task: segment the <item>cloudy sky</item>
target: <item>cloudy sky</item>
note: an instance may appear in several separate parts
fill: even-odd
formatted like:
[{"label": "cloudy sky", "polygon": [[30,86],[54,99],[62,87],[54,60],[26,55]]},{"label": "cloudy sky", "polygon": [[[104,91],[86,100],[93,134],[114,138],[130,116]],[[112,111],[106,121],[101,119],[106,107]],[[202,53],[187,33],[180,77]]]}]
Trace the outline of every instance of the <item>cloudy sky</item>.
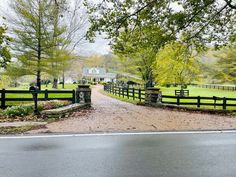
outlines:
[{"label": "cloudy sky", "polygon": [[[88,42],[81,45],[81,47],[79,47],[79,51],[76,52],[81,53],[84,55],[91,55],[96,53],[97,54],[107,54],[110,50],[109,44],[108,46],[109,41],[106,40],[101,37],[97,37],[95,43],[88,43]],[[11,10],[8,4],[11,0],[0,0],[0,24],[4,23],[2,22],[6,23],[6,22],[2,20],[2,16],[3,16],[7,17]]]}]

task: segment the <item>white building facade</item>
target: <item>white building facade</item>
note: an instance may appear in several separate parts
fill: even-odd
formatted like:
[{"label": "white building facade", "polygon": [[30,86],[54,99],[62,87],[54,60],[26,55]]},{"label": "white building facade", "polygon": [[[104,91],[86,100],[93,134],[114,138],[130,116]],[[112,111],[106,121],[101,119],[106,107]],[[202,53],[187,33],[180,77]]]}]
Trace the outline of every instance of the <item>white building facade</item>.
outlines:
[{"label": "white building facade", "polygon": [[110,73],[106,72],[106,69],[104,68],[99,68],[95,67],[93,68],[83,68],[83,73],[82,75],[83,79],[89,80],[93,82],[116,82],[117,74],[115,73]]}]

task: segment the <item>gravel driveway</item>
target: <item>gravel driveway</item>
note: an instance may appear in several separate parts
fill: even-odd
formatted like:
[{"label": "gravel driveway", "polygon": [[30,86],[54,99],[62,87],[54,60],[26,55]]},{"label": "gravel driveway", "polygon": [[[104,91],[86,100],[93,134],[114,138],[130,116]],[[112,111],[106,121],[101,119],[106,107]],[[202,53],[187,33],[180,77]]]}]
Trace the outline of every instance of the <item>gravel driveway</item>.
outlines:
[{"label": "gravel driveway", "polygon": [[192,130],[215,129],[219,130],[226,129],[236,129],[236,117],[223,116],[207,114],[197,113],[181,112],[168,110],[164,110],[159,108],[140,106],[120,101],[102,94],[99,92],[103,89],[101,86],[97,86],[92,89],[92,108],[89,110],[82,110],[82,111],[73,113],[70,117],[66,119],[61,121],[48,124],[46,129],[35,130],[28,133],[37,133],[50,132],[57,133],[61,132],[74,133],[109,132],[134,131],[153,131],[176,130]]}]

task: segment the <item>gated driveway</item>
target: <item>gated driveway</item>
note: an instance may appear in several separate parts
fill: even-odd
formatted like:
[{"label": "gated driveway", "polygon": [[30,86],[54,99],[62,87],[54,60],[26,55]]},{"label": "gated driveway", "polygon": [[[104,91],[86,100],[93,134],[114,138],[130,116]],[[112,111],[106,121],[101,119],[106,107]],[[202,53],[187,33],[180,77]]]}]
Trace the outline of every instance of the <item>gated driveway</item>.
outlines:
[{"label": "gated driveway", "polygon": [[48,124],[46,129],[42,129],[29,132],[31,133],[35,133],[54,132],[52,133],[65,132],[69,133],[72,132],[76,133],[105,132],[149,131],[184,130],[207,130],[212,129],[216,130],[229,129],[236,129],[236,117],[223,116],[207,114],[184,112],[165,110],[158,108],[148,107],[135,105],[130,103],[123,102],[102,94],[102,86],[97,86],[92,89],[92,108],[89,110],[84,110],[74,113],[69,117],[61,121]]}]

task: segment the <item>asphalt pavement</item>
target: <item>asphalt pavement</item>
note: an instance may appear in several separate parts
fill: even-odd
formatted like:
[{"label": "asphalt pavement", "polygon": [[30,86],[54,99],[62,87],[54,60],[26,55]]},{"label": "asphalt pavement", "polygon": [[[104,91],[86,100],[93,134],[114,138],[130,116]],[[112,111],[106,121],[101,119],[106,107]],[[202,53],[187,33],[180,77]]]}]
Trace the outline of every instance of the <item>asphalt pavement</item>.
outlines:
[{"label": "asphalt pavement", "polygon": [[27,137],[0,137],[0,177],[236,177],[236,133],[211,133],[201,134],[203,133],[185,134],[165,133],[163,134],[126,134],[122,135],[118,134],[102,135],[70,135]]}]

